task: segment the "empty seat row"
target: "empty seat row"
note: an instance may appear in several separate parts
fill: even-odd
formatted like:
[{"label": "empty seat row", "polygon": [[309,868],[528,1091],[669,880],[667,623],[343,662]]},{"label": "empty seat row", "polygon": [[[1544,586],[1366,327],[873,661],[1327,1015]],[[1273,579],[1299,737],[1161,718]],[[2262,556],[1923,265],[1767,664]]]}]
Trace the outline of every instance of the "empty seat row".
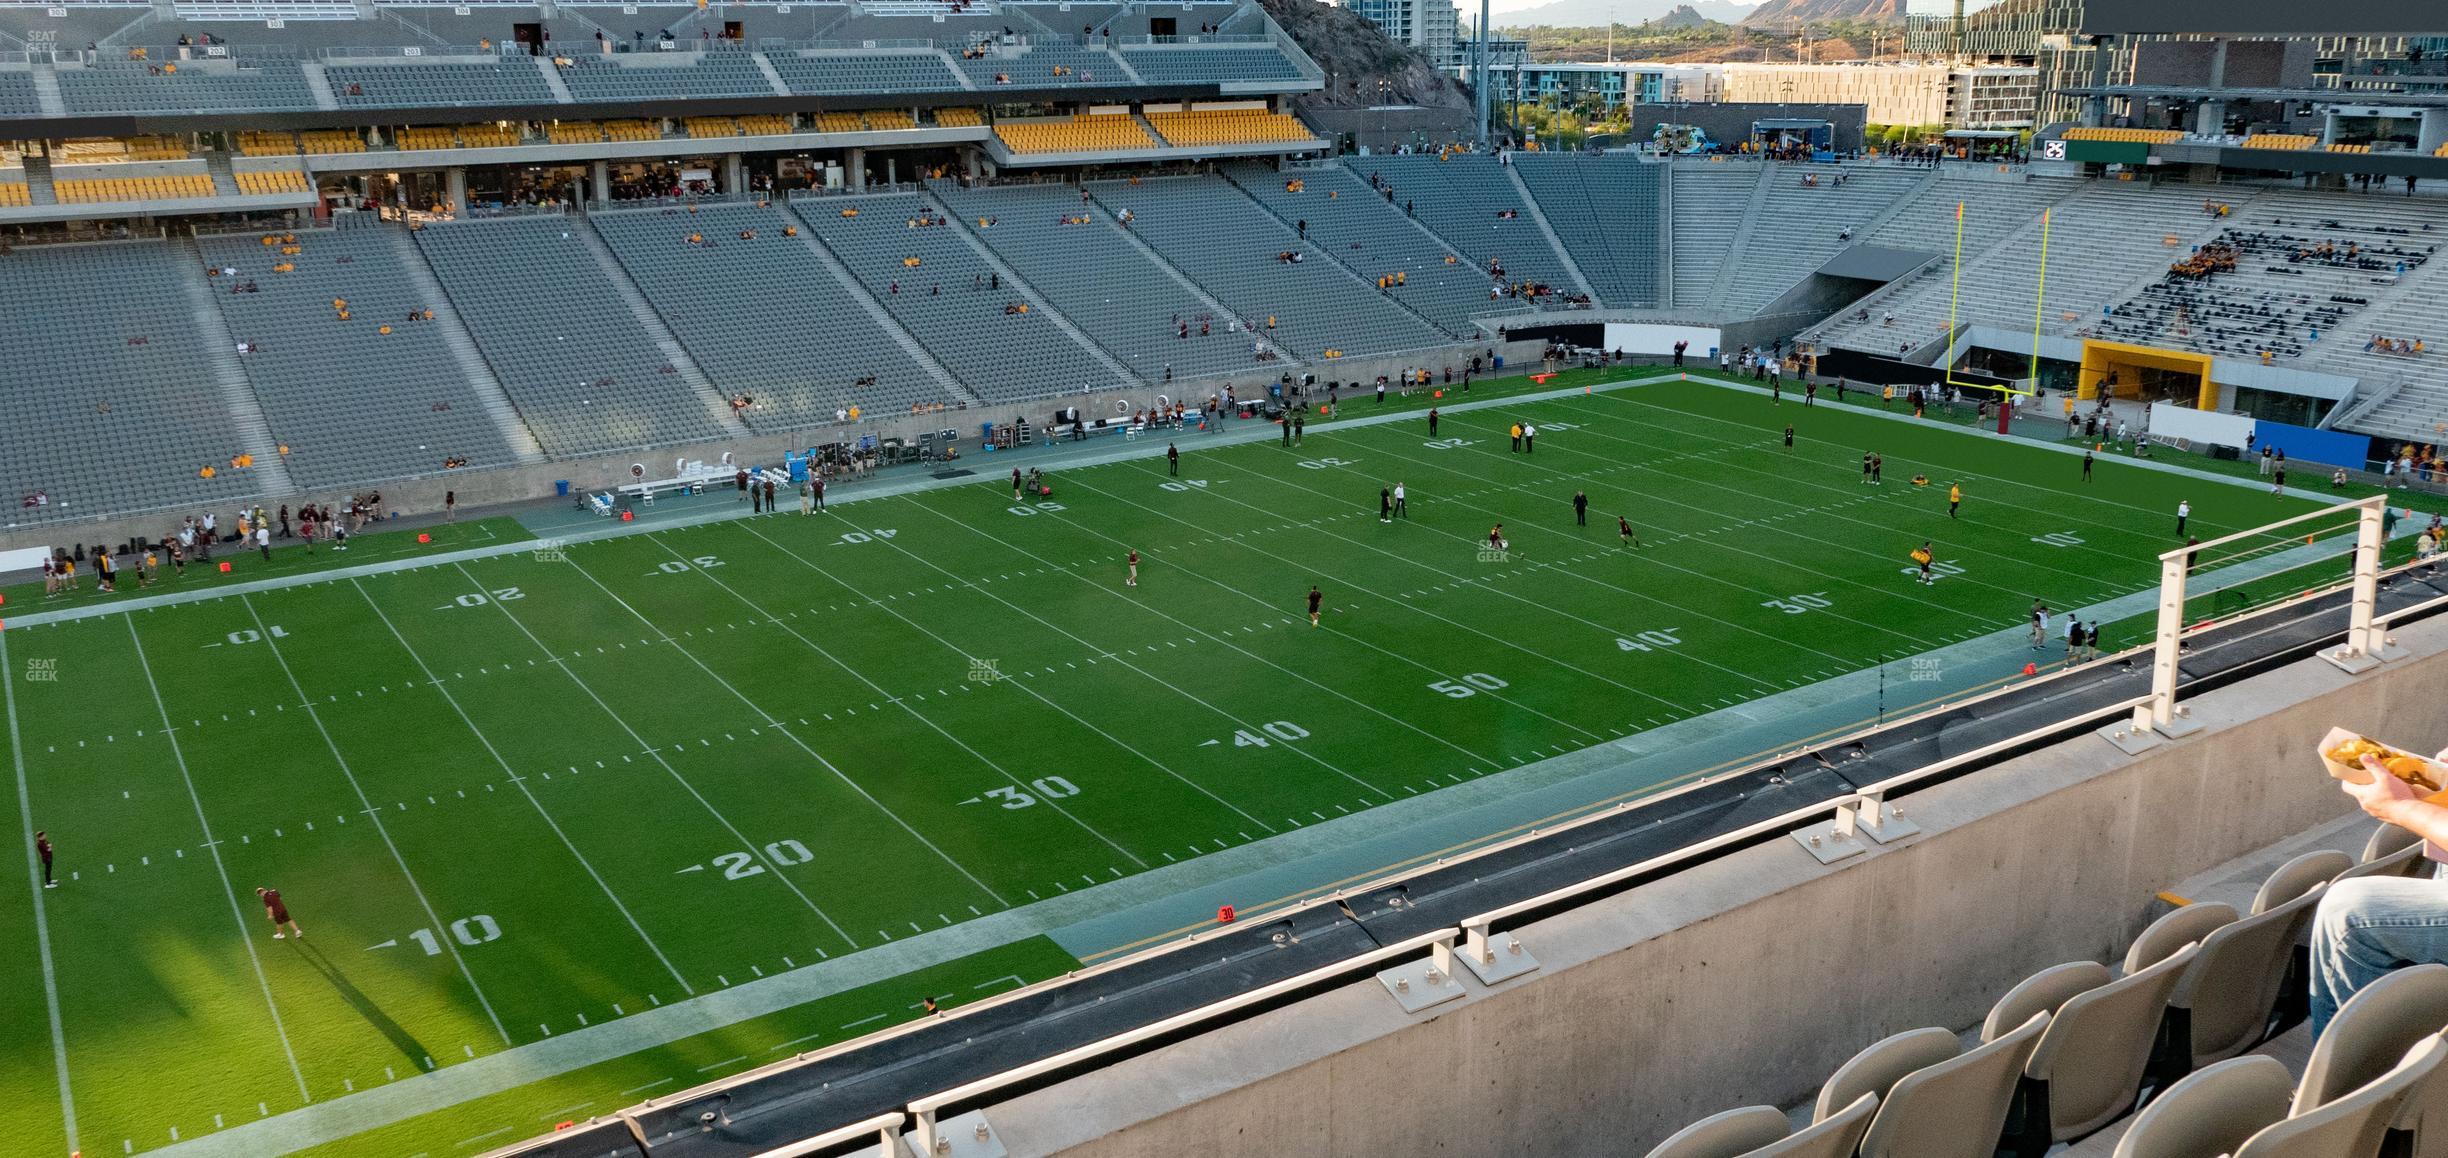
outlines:
[{"label": "empty seat row", "polygon": [[861,95],[873,93],[958,91],[967,87],[940,53],[930,50],[908,50],[891,52],[860,53],[838,52],[768,52],[767,62],[796,95]]},{"label": "empty seat row", "polygon": [[1263,109],[1217,109],[1146,113],[1148,120],[1168,144],[1186,147],[1194,146],[1308,142],[1317,136],[1295,117]]},{"label": "empty seat row", "polygon": [[251,195],[312,192],[313,188],[304,173],[293,170],[271,170],[267,171],[238,171],[232,174],[241,193]]},{"label": "empty seat row", "polygon": [[477,63],[443,62],[412,64],[347,63],[325,65],[326,82],[340,107],[439,107],[554,104],[557,100],[533,58],[511,58],[499,62]]},{"label": "empty seat row", "polygon": [[234,62],[163,63],[115,62],[57,69],[56,80],[64,105],[72,114],[309,110],[317,105],[300,66],[296,61],[242,59]]},{"label": "empty seat row", "polygon": [[205,173],[153,177],[86,179],[54,179],[54,196],[62,204],[87,204],[91,203],[213,197],[216,193],[212,178]]},{"label": "empty seat row", "polygon": [[1126,113],[1110,114],[1079,114],[1063,119],[1033,120],[998,120],[994,133],[1015,153],[1078,153],[1152,150],[1159,147],[1136,118]]},{"label": "empty seat row", "polygon": [[696,99],[775,95],[771,84],[748,51],[726,50],[686,54],[687,64],[628,65],[620,57],[578,56],[561,69],[561,78],[574,100],[603,102],[685,98]]}]

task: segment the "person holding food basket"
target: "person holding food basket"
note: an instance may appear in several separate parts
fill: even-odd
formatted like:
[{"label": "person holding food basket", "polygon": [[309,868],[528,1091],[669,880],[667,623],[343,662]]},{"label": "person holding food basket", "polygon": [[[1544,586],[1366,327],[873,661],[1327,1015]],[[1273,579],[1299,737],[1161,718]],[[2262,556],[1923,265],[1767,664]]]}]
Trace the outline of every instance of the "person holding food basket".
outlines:
[{"label": "person holding food basket", "polygon": [[[2350,997],[2399,967],[2434,962],[2448,963],[2448,882],[2429,871],[2418,877],[2370,876],[2334,883],[2318,903],[2312,931],[2311,1023],[2315,1041]],[[2425,842],[2426,866],[2436,871],[2448,850],[2448,794],[2441,791],[2448,778],[2448,750],[2429,761],[2360,737],[2332,735],[2322,754],[2341,787],[2370,816],[2413,833]]]}]

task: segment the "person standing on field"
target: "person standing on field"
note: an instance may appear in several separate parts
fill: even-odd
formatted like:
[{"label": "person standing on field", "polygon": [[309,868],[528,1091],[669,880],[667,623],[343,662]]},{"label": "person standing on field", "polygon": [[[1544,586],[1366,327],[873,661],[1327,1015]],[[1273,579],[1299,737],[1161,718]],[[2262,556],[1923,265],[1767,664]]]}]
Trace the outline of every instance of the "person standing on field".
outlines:
[{"label": "person standing on field", "polygon": [[1180,456],[1177,446],[1169,443],[1167,452],[1167,456],[1170,476],[1179,477],[1179,462]]},{"label": "person standing on field", "polygon": [[1784,429],[1783,436],[1783,445],[1785,450],[1789,452],[1793,449],[1795,436],[1795,429],[1789,422]]},{"label": "person standing on field", "polygon": [[1381,486],[1380,501],[1380,523],[1390,523],[1392,519],[1393,504],[1391,488]]},{"label": "person standing on field", "polygon": [[[283,939],[290,933],[302,940],[302,931],[289,914],[279,890],[260,886],[255,892],[264,906],[268,916],[275,929],[275,939]],[[284,925],[288,931],[287,935],[281,931]]]},{"label": "person standing on field", "polygon": [[1640,542],[1636,533],[1629,523],[1627,517],[1619,515],[1618,519],[1619,527],[1619,541],[1624,545],[1636,548],[1640,547]]},{"label": "person standing on field", "polygon": [[763,480],[763,504],[765,513],[774,513],[778,511],[776,503],[776,482],[769,476]]},{"label": "person standing on field", "polygon": [[1433,406],[1427,414],[1428,431],[1431,438],[1437,437],[1439,418],[1439,410]]},{"label": "person standing on field", "polygon": [[1950,484],[1949,497],[1949,511],[1950,519],[1957,519],[1958,511],[1962,497],[1962,492],[1959,483]]},{"label": "person standing on field", "polygon": [[1393,506],[1394,517],[1408,519],[1406,490],[1404,484],[1398,480],[1392,490]]},{"label": "person standing on field", "polygon": [[53,872],[54,851],[45,831],[39,830],[34,833],[35,846],[43,876],[43,888],[56,888]]},{"label": "person standing on field", "polygon": [[1134,587],[1138,585],[1139,554],[1134,547],[1128,553],[1127,557],[1128,577],[1126,581],[1126,586]]},{"label": "person standing on field", "polygon": [[1589,502],[1584,490],[1576,490],[1572,502],[1576,518],[1576,526],[1587,526],[1587,513]]},{"label": "person standing on field", "polygon": [[2189,500],[2181,500],[2178,506],[2176,514],[2175,534],[2179,537],[2185,537],[2187,522],[2189,518],[2190,510]]},{"label": "person standing on field", "polygon": [[2082,481],[2087,482],[2092,480],[2093,469],[2095,458],[2092,448],[2086,446],[2083,456],[2081,474]]},{"label": "person standing on field", "polygon": [[1525,453],[1533,453],[1535,449],[1536,430],[1534,425],[1525,423],[1521,428],[1522,436],[1522,448]]},{"label": "person standing on field", "polygon": [[1322,602],[1322,595],[1318,587],[1314,583],[1307,597],[1307,604],[1309,619],[1314,628],[1319,627]]}]

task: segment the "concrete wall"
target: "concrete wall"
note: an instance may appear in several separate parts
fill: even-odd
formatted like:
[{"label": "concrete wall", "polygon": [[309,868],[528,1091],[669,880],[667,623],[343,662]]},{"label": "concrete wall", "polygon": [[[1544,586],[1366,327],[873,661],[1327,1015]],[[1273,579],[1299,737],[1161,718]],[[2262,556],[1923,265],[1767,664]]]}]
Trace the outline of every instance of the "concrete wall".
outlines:
[{"label": "concrete wall", "polygon": [[[643,463],[650,478],[669,478],[675,458],[715,460],[727,450],[742,464],[780,464],[785,452],[864,437],[915,439],[921,431],[959,430],[963,452],[974,455],[982,423],[1008,424],[1023,416],[1040,428],[1059,407],[1079,407],[1092,418],[1113,416],[1117,401],[1129,409],[1148,407],[1163,393],[1193,405],[1231,383],[1241,397],[1261,392],[1283,372],[1315,374],[1321,386],[1331,380],[1372,382],[1376,376],[1420,366],[1439,372],[1450,364],[1458,376],[1472,355],[1494,351],[1506,357],[1508,375],[1538,371],[1538,342],[1487,342],[1391,356],[1321,359],[1302,367],[1257,363],[1245,374],[1192,379],[1143,389],[1041,399],[1021,404],[985,405],[918,416],[863,417],[859,422],[802,431],[633,451],[519,467],[462,471],[375,483],[363,489],[381,490],[388,509],[405,515],[440,511],[445,493],[455,490],[462,516],[481,516],[485,507],[524,502],[555,494],[556,480],[571,480],[573,492],[609,489],[630,482],[629,464]],[[0,551],[46,546],[117,544],[136,537],[157,538],[174,532],[183,514],[203,512],[200,507],[0,532]],[[345,489],[264,496],[247,502],[273,511],[283,504],[346,499]],[[228,526],[241,503],[235,500],[217,509]]]},{"label": "concrete wall", "polygon": [[2421,747],[2448,743],[2448,622],[2398,632],[2414,656],[2359,680],[2314,660],[2190,702],[2204,733],[2131,759],[2091,735],[1904,799],[1902,808],[1926,833],[1829,869],[1791,841],[1776,841],[1517,931],[1544,969],[1417,1016],[1403,1015],[1375,981],[1351,986],[986,1110],[1014,1155],[1218,1155],[1637,1155],[1691,1120],[1742,1104],[1803,1102],[1840,1062],[1874,1039],[1915,1026],[1970,1026],[2014,983],[2050,963],[2113,959],[2145,921],[2154,891],[2343,814],[2351,806],[2314,763],[2313,741],[2335,723]]}]

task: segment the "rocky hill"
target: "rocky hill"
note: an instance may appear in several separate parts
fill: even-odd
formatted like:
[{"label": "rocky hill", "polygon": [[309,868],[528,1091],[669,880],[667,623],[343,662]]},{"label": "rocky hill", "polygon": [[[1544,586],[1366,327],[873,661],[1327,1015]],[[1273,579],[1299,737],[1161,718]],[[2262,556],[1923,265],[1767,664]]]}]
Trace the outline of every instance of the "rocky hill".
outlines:
[{"label": "rocky hill", "polygon": [[1328,87],[1322,92],[1302,95],[1295,100],[1296,109],[1365,107],[1379,104],[1415,105],[1428,108],[1461,109],[1471,106],[1470,96],[1456,81],[1436,70],[1420,52],[1391,42],[1377,27],[1353,11],[1312,0],[1260,0],[1264,8],[1327,73]]},{"label": "rocky hill", "polygon": [[1854,20],[1901,24],[1905,14],[1904,0],[1767,0],[1742,20],[1742,26],[1756,29],[1785,28],[1837,20]]}]

